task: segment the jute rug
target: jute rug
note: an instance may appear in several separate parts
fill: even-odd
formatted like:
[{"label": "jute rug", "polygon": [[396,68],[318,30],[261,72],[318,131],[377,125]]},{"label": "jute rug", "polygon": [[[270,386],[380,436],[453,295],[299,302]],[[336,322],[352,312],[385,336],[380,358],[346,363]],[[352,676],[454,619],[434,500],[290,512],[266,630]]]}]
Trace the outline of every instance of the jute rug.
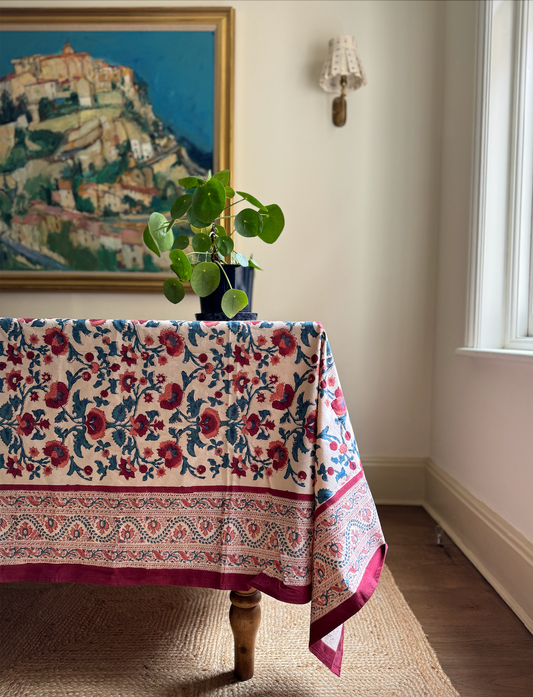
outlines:
[{"label": "jute rug", "polygon": [[309,607],[283,604],[263,595],[263,615],[258,637],[255,678],[245,683],[236,682],[232,675],[233,645],[228,619],[229,597],[224,591],[163,586],[110,587],[78,584],[0,584],[0,694],[6,697],[346,697],[458,697],[390,573],[385,567],[379,586],[370,602],[346,624],[345,649],[341,679],[333,675],[308,651]]}]

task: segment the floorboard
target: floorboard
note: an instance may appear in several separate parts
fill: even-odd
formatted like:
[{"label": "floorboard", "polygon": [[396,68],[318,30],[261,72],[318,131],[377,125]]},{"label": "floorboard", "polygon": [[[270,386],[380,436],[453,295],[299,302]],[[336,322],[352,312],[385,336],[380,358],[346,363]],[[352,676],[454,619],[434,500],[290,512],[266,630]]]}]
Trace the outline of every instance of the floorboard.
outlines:
[{"label": "floorboard", "polygon": [[436,523],[421,506],[386,506],[382,505],[378,509],[389,550],[386,560],[401,591],[423,628],[444,669],[461,697],[533,697],[533,637],[518,618],[445,533],[442,538],[442,546],[437,545]]}]

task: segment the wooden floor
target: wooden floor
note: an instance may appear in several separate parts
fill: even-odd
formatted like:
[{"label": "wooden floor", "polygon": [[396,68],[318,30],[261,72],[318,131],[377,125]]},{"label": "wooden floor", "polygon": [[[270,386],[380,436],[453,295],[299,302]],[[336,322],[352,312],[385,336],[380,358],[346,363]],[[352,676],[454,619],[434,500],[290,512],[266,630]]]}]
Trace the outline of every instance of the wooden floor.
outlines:
[{"label": "wooden floor", "polygon": [[444,669],[461,697],[533,697],[533,637],[512,611],[450,539],[444,534],[442,547],[438,547],[434,520],[419,506],[377,506],[389,549],[386,561],[400,589],[423,628]]}]

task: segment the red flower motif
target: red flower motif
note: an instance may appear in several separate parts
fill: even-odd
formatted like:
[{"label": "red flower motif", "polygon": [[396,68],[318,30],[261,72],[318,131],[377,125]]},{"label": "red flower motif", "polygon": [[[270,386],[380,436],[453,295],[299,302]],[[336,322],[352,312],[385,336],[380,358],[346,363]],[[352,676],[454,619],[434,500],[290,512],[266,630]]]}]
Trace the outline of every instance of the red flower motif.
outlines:
[{"label": "red flower motif", "polygon": [[161,525],[159,521],[155,519],[149,519],[148,518],[146,528],[147,526],[147,531],[152,535],[154,535],[158,533],[161,527]]},{"label": "red flower motif", "polygon": [[253,539],[254,538],[259,534],[260,530],[260,526],[256,523],[251,522],[248,526],[248,531]]},{"label": "red flower motif", "polygon": [[161,345],[165,346],[167,353],[173,357],[179,356],[183,352],[184,346],[183,340],[175,330],[163,330],[159,336],[159,341]]},{"label": "red flower motif", "polygon": [[17,434],[27,436],[34,430],[35,420],[34,416],[28,413],[24,413],[23,416],[17,414],[16,418],[20,426],[17,429]]},{"label": "red flower motif", "polygon": [[278,329],[273,332],[273,335],[271,340],[273,344],[277,346],[280,354],[284,356],[292,355],[296,348],[296,341],[293,335],[285,329]]},{"label": "red flower motif", "polygon": [[212,523],[208,520],[201,520],[199,524],[200,529],[203,535],[206,536],[212,531],[213,527]]},{"label": "red flower motif", "polygon": [[245,422],[243,429],[243,433],[251,436],[255,436],[259,430],[261,423],[261,421],[258,415],[253,413],[248,417],[242,417]]},{"label": "red flower motif", "polygon": [[165,388],[164,392],[159,396],[159,403],[162,409],[170,410],[177,409],[181,404],[183,397],[183,391],[179,384],[173,383],[168,383]]},{"label": "red flower motif", "polygon": [[239,371],[234,376],[232,380],[233,389],[238,392],[243,393],[246,386],[250,381],[246,373]]},{"label": "red flower motif", "polygon": [[69,460],[70,454],[66,446],[60,442],[54,440],[46,443],[46,446],[43,450],[44,455],[50,458],[51,466],[58,468],[63,468]]},{"label": "red flower motif", "polygon": [[18,365],[22,364],[22,353],[18,347],[10,344],[9,343],[7,351],[7,361],[13,363],[14,365]]},{"label": "red flower motif", "polygon": [[179,466],[182,462],[183,456],[181,447],[176,443],[172,441],[164,441],[157,450],[159,456],[163,458],[165,467],[171,469]]},{"label": "red flower motif", "polygon": [[202,434],[207,438],[213,438],[218,434],[220,426],[220,418],[217,412],[211,408],[206,408],[202,414],[199,423]]},{"label": "red flower motif", "polygon": [[276,390],[270,397],[273,408],[280,410],[288,409],[292,404],[294,397],[294,390],[290,384],[278,383]]},{"label": "red flower motif", "polygon": [[69,391],[66,385],[62,381],[51,383],[49,391],[45,398],[45,403],[49,408],[58,409],[67,403],[69,396]]},{"label": "red flower motif", "polygon": [[53,354],[56,356],[63,355],[68,351],[69,341],[65,333],[59,329],[54,327],[46,330],[44,337],[44,342],[50,346]]},{"label": "red flower motif", "polygon": [[21,371],[13,370],[10,373],[6,374],[6,379],[8,387],[8,390],[16,391],[19,383],[24,380],[21,375]]},{"label": "red flower motif", "polygon": [[121,391],[130,393],[133,386],[137,381],[134,372],[130,371],[125,371],[125,373],[119,375],[120,382],[121,386]]},{"label": "red flower motif", "polygon": [[149,421],[145,414],[140,414],[135,417],[130,417],[130,421],[132,425],[130,429],[130,433],[134,436],[144,437],[148,430]]},{"label": "red flower motif", "polygon": [[314,443],[316,439],[316,424],[317,414],[316,410],[311,412],[307,418],[305,426],[305,434],[308,440],[312,443]]},{"label": "red flower motif", "polygon": [[131,344],[129,345],[122,345],[121,349],[121,353],[122,357],[121,361],[127,363],[128,367],[132,365],[137,363],[137,356],[134,352]]},{"label": "red flower motif", "polygon": [[106,417],[103,411],[97,408],[92,408],[87,415],[85,422],[85,425],[87,429],[87,435],[96,441],[103,437],[107,427]]},{"label": "red flower motif", "polygon": [[7,473],[11,475],[15,478],[18,476],[22,476],[23,466],[19,463],[17,459],[8,456],[7,461]]},{"label": "red flower motif", "polygon": [[135,473],[136,469],[131,462],[131,458],[129,457],[127,458],[121,458],[120,461],[120,466],[119,464],[120,469],[119,476],[124,476],[126,480],[130,479],[135,477]]},{"label": "red flower motif", "polygon": [[299,545],[302,539],[302,538],[301,534],[296,531],[298,530],[292,530],[289,534],[289,540],[292,547],[294,549]]},{"label": "red flower motif", "polygon": [[149,346],[153,345],[154,341],[152,337],[153,336],[146,336],[145,339],[145,343],[148,347]]},{"label": "red flower motif", "polygon": [[246,366],[250,364],[249,355],[244,351],[242,347],[235,345],[233,354],[235,358],[235,362],[239,363],[242,366]]},{"label": "red flower motif", "polygon": [[38,448],[34,447],[31,447],[29,451],[30,457],[34,458],[38,457],[39,453],[39,452]]},{"label": "red flower motif", "polygon": [[273,463],[273,467],[275,471],[283,469],[286,465],[288,460],[288,451],[284,444],[280,441],[274,441],[268,446],[267,453],[268,457],[272,459]]},{"label": "red flower motif", "polygon": [[234,457],[231,464],[232,468],[232,474],[239,476],[237,477],[242,477],[246,476],[246,470],[247,468],[242,461],[238,457]]},{"label": "red flower motif", "polygon": [[341,417],[346,411],[346,406],[342,391],[340,387],[336,389],[335,394],[336,399],[332,400],[331,406],[336,414]]}]

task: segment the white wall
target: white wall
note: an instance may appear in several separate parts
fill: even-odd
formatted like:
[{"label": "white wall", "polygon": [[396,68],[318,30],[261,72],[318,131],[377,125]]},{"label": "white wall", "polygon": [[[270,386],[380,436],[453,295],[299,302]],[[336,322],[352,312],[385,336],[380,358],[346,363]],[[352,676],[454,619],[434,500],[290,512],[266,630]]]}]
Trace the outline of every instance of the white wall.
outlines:
[{"label": "white wall", "polygon": [[[391,0],[326,1],[226,0],[236,8],[235,182],[267,202],[278,202],[286,213],[287,227],[276,246],[242,243],[241,249],[252,251],[265,270],[257,281],[254,306],[262,319],[320,319],[328,331],[362,454],[371,456],[428,456],[429,446],[435,257],[439,181],[440,85],[443,2]],[[198,300],[188,297],[178,308],[153,295],[5,293],[1,300],[3,315],[193,319]],[[342,33],[356,34],[369,85],[348,97],[348,124],[341,129],[331,124],[331,97],[320,90],[318,81],[329,38]],[[60,2],[56,6],[136,6],[135,2]],[[162,2],[156,5],[214,5],[218,2]],[[27,2],[4,2],[0,6],[27,6]]]},{"label": "white wall", "polygon": [[474,495],[506,520],[528,539],[533,542],[533,506],[531,500],[533,486],[533,362],[515,362],[501,359],[469,358],[455,355],[455,349],[464,345],[467,289],[473,111],[474,105],[475,2],[446,2],[445,49],[441,218],[438,252],[438,275],[434,383],[433,392],[431,457],[436,463]]}]

